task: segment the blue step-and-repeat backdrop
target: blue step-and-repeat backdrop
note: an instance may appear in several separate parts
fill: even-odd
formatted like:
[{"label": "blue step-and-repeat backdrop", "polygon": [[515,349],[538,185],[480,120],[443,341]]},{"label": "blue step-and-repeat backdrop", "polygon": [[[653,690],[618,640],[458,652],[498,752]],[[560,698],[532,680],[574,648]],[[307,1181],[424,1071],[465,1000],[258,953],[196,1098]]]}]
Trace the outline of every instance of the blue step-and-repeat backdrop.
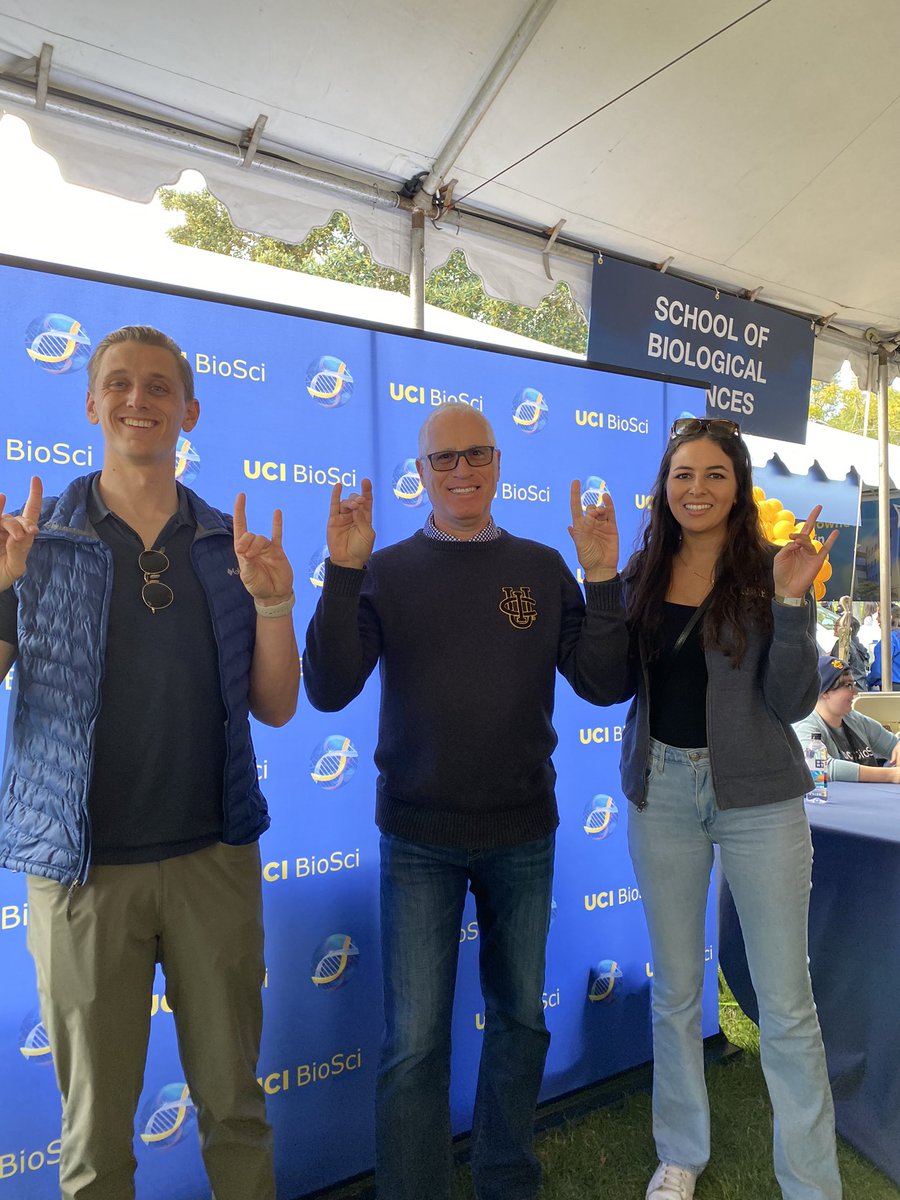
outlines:
[{"label": "blue step-and-repeat backdrop", "polygon": [[[285,545],[295,570],[297,630],[301,640],[320,588],[330,485],[357,490],[364,475],[373,478],[378,545],[386,545],[417,530],[429,511],[414,468],[418,426],[437,404],[469,403],[491,419],[503,458],[494,516],[503,528],[557,546],[574,572],[578,566],[567,531],[570,479],[579,477],[587,504],[606,486],[616,502],[625,553],[633,544],[670,421],[682,412],[704,413],[705,395],[695,387],[355,325],[3,259],[0,263],[0,487],[13,507],[22,504],[33,472],[53,495],[74,475],[102,467],[102,443],[85,416],[86,360],[101,336],[124,324],[154,324],[177,339],[195,370],[202,419],[177,451],[177,476],[227,512],[239,490],[247,491],[250,527],[267,533],[274,506],[285,512]],[[370,1169],[373,1163],[373,1093],[382,1022],[373,754],[379,686],[376,673],[358,699],[340,714],[318,714],[302,697],[296,717],[286,729],[253,728],[259,772],[274,822],[262,841],[267,941],[266,1019],[259,1071],[275,1133],[279,1196],[289,1200]],[[542,1097],[556,1097],[650,1059],[649,994],[652,966],[639,896],[627,854],[618,761],[624,709],[599,709],[579,700],[560,679],[556,714],[558,789],[561,823],[544,1001],[552,1039]],[[60,1106],[26,943],[25,879],[0,871],[0,1076],[0,1199],[51,1200],[56,1191]],[[162,976],[152,995],[151,1044],[135,1136],[139,1200],[191,1200],[208,1195]],[[469,1128],[483,1017],[477,967],[479,930],[470,906],[460,929],[460,967],[454,1025],[452,1109],[455,1131]],[[704,1035],[717,1031],[714,918],[709,914]],[[5,720],[14,669],[0,685],[0,719]]]}]

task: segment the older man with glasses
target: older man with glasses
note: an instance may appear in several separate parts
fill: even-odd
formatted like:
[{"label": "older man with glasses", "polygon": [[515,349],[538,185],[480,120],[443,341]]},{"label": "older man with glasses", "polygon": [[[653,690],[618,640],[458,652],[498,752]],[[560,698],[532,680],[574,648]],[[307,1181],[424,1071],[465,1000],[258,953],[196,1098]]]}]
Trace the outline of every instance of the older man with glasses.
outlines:
[{"label": "older man with glasses", "polygon": [[827,655],[819,657],[820,694],[815,708],[809,716],[793,726],[802,746],[815,734],[821,734],[828,756],[828,775],[830,779],[854,782],[887,783],[900,783],[900,739],[875,720],[853,709],[852,704],[858,690],[848,664],[839,658]]},{"label": "older man with glasses", "polygon": [[602,704],[614,700],[624,683],[599,649],[607,629],[627,638],[617,617],[616,559],[618,540],[611,500],[582,512],[579,484],[573,483],[571,531],[586,580],[587,600],[557,551],[498,529],[490,515],[502,458],[488,420],[469,406],[441,407],[421,426],[417,467],[433,508],[422,531],[373,555],[372,485],[343,500],[335,487],[327,529],[328,550],[323,591],[307,636],[303,681],[313,705],[329,712],[350,702],[379,662],[382,679],[376,817],[381,833],[381,918],[386,1030],[376,1090],[376,1185],[383,1200],[450,1200],[452,1179],[449,1095],[451,1017],[461,921],[467,890],[472,889],[477,909],[485,1026],[473,1125],[471,1162],[477,1200],[535,1200],[540,1172],[531,1144],[534,1114],[549,1038],[541,1009],[557,815],[551,754],[557,741],[552,722],[556,670],[560,671],[579,695]]},{"label": "older man with glasses", "polygon": [[0,516],[0,678],[16,663],[11,735],[2,783],[0,864],[28,874],[28,943],[36,964],[41,1008],[63,1101],[60,1183],[63,1200],[127,1200],[134,1196],[134,1115],[142,1088],[156,962],[161,962],[206,1168],[216,1200],[275,1200],[271,1136],[256,1074],[264,971],[259,837],[269,824],[250,737],[248,711],[269,725],[283,725],[294,713],[299,685],[299,658],[292,625],[292,572],[281,545],[281,514],[276,511],[270,539],[247,531],[243,494],[235,502],[233,520],[175,481],[175,450],[180,433],[192,429],[200,417],[191,368],[174,341],[157,330],[140,326],[122,328],[100,341],[88,365],[87,417],[104,435],[103,470],[74,480],[59,496],[44,501],[37,477],[21,514]]}]

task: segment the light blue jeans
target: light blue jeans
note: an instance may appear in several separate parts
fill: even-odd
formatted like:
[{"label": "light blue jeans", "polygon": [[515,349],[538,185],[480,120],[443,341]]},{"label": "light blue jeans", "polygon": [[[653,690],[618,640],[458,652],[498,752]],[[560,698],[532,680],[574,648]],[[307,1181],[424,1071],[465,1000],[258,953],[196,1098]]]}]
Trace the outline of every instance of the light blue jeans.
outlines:
[{"label": "light blue jeans", "polygon": [[810,983],[807,952],[807,922],[812,860],[811,838],[802,798],[738,809],[717,809],[707,749],[677,749],[651,739],[646,808],[629,807],[629,847],[648,923],[653,959],[653,1131],[660,1160],[700,1173],[709,1159],[709,1110],[705,1084],[701,1024],[701,1004],[704,964],[704,920],[715,845],[719,846],[721,867],[731,888],[742,927],[750,972],[759,1002],[762,1064],[774,1113],[774,1168],[785,1200],[840,1200],[842,1193],[836,1158],[833,1106],[819,1026]]}]

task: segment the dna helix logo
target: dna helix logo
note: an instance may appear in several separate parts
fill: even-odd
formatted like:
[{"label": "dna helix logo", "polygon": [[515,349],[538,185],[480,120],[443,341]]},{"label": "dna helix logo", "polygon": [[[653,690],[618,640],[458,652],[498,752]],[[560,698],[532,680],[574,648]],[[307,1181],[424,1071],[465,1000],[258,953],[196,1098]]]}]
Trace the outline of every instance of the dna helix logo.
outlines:
[{"label": "dna helix logo", "polygon": [[599,475],[589,475],[584,482],[584,488],[581,494],[581,503],[584,512],[589,505],[599,506],[601,502],[602,496],[608,489],[605,481]]},{"label": "dna helix logo", "polygon": [[43,1065],[48,1065],[52,1063],[52,1055],[47,1032],[42,1020],[39,1008],[35,1007],[28,1012],[21,1024],[19,1036],[19,1051],[28,1062]]},{"label": "dna helix logo", "polygon": [[186,436],[180,435],[177,441],[175,455],[175,479],[185,486],[191,486],[198,476],[200,469],[200,456],[194,443]]},{"label": "dna helix logo", "polygon": [[589,975],[588,998],[589,1003],[606,1003],[612,1000],[620,991],[623,974],[617,962],[611,959],[602,959],[591,970]]},{"label": "dna helix logo", "polygon": [[307,392],[321,407],[332,409],[340,407],[347,403],[352,394],[354,381],[346,363],[336,356],[324,355],[311,362],[307,370],[306,381]]},{"label": "dna helix logo", "polygon": [[336,790],[350,781],[356,772],[358,764],[358,752],[349,738],[339,734],[332,734],[317,744],[312,753],[310,774],[313,781],[326,790]]},{"label": "dna helix logo", "polygon": [[604,794],[596,794],[585,806],[582,823],[585,834],[595,841],[605,840],[615,830],[618,820],[618,807],[611,796]]},{"label": "dna helix logo", "polygon": [[325,560],[328,556],[328,550],[326,545],[314,552],[309,561],[308,575],[311,585],[315,588],[321,589],[324,585],[325,571]]},{"label": "dna helix logo", "polygon": [[77,319],[60,313],[48,313],[36,318],[28,325],[25,335],[25,348],[29,358],[45,371],[56,376],[84,369],[90,357],[92,348],[91,340]]},{"label": "dna helix logo", "polygon": [[408,458],[403,460],[395,466],[392,477],[392,487],[394,496],[407,508],[418,508],[423,504],[425,497],[425,490],[416,465],[416,459]]},{"label": "dna helix logo", "polygon": [[528,434],[534,434],[545,428],[549,415],[549,408],[543,395],[538,389],[531,387],[525,387],[516,394],[513,401],[512,419],[515,425],[521,432]]},{"label": "dna helix logo", "polygon": [[317,948],[312,956],[311,967],[311,982],[318,988],[325,991],[336,990],[346,984],[357,969],[359,958],[359,951],[349,934],[335,933],[326,938]]},{"label": "dna helix logo", "polygon": [[175,1082],[166,1085],[158,1091],[153,1099],[143,1108],[140,1119],[140,1137],[143,1144],[156,1149],[169,1149],[180,1143],[196,1124],[196,1113],[186,1082]]}]

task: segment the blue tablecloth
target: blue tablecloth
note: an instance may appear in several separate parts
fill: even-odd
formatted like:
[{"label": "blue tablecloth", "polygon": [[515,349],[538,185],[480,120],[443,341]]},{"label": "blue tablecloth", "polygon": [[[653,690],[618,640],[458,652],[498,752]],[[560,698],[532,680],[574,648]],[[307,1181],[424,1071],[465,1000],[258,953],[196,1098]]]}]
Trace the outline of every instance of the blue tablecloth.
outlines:
[{"label": "blue tablecloth", "polygon": [[[829,783],[827,805],[807,805],[814,845],[813,885],[809,917],[810,967],[834,1095],[838,1132],[867,1158],[900,1185],[900,950],[900,785]],[[720,960],[726,979],[743,1010],[756,1020],[758,1012],[735,908],[726,881],[720,881]]]}]

